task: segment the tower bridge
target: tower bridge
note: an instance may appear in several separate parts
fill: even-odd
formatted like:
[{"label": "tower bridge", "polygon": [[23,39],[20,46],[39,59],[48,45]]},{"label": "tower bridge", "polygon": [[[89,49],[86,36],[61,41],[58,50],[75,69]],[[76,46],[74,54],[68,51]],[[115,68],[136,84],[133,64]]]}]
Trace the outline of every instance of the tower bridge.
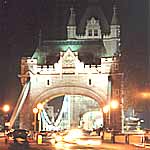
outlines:
[{"label": "tower bridge", "polygon": [[[70,95],[79,95],[88,97],[96,101],[100,108],[109,103],[113,99],[117,99],[119,103],[121,103],[122,93],[122,87],[121,82],[123,77],[119,75],[120,73],[120,51],[119,47],[120,35],[120,26],[118,23],[116,8],[114,7],[113,15],[111,24],[109,25],[110,29],[110,33],[108,33],[108,23],[99,6],[94,3],[92,8],[89,6],[86,11],[86,12],[81,20],[81,25],[86,26],[79,29],[85,29],[85,34],[77,34],[77,27],[75,19],[75,10],[71,7],[69,20],[67,26],[67,40],[41,41],[41,32],[39,35],[39,46],[31,57],[22,57],[21,62],[21,71],[19,75],[21,83],[23,88],[11,118],[10,123],[10,127],[12,127],[17,117],[19,117],[20,128],[33,129],[33,108],[37,106],[38,103],[46,103],[52,100],[57,97],[61,96]],[[114,114],[109,116],[109,126],[116,129],[121,130],[121,105]],[[108,117],[104,117],[104,121],[106,128],[108,125]],[[95,9],[96,10],[101,13],[95,13]]]},{"label": "tower bridge", "polygon": [[[32,110],[37,104],[49,101],[59,96],[68,95],[81,95],[89,97],[97,101],[101,109],[108,101],[108,97],[110,93],[108,93],[109,79],[110,73],[112,69],[114,64],[118,63],[118,59],[113,57],[114,58],[101,58],[101,65],[98,66],[94,65],[84,65],[84,63],[79,61],[74,54],[69,48],[68,51],[64,52],[60,59],[57,63],[52,66],[47,67],[38,65],[36,60],[31,58],[23,58],[21,62],[22,74],[18,76],[21,78],[21,82],[24,88],[26,88],[21,95],[20,101],[18,103],[16,110],[19,111],[20,109],[20,128],[27,128],[32,129],[33,115]],[[68,59],[67,55],[74,57],[70,60],[70,65],[65,66],[64,63]],[[19,113],[15,112],[14,116]],[[28,95],[25,91],[28,90]],[[26,97],[26,101],[24,100]],[[28,82],[28,87],[27,85]]]}]

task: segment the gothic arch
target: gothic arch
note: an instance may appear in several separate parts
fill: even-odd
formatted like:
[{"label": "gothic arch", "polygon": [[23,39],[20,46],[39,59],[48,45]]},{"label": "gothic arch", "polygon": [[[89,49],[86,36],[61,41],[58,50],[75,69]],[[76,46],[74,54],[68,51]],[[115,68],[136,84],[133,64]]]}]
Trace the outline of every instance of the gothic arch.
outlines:
[{"label": "gothic arch", "polygon": [[93,99],[98,102],[99,106],[101,107],[105,105],[106,103],[107,96],[105,95],[104,95],[103,91],[97,91],[94,89],[93,89],[82,87],[64,86],[59,86],[61,87],[57,87],[50,89],[47,90],[42,92],[42,94],[40,94],[34,99],[35,100],[31,102],[32,108],[36,107],[37,104],[41,102],[43,102],[47,100],[49,101],[57,97],[65,95],[81,95],[89,97]]}]

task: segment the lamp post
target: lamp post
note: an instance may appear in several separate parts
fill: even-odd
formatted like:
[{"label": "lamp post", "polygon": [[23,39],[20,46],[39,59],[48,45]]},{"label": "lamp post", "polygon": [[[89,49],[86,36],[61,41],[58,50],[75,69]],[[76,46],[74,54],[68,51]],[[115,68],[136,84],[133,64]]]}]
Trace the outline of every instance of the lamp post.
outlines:
[{"label": "lamp post", "polygon": [[41,111],[43,108],[43,104],[42,103],[38,103],[37,106],[38,111],[39,109],[38,114],[39,127],[38,131],[40,132],[41,130]]},{"label": "lamp post", "polygon": [[4,133],[5,135],[6,126],[7,126],[9,125],[5,123],[7,123],[6,117],[6,113],[9,112],[10,108],[11,107],[7,104],[5,104],[2,108],[2,109],[4,113]]},{"label": "lamp post", "polygon": [[[110,112],[112,108],[113,110],[118,108],[119,106],[119,102],[116,100],[111,100],[109,104],[105,105],[103,108],[103,112],[107,115],[108,113],[108,124],[110,127],[110,118],[111,120],[110,116]],[[107,116],[106,117],[107,119]]]},{"label": "lamp post", "polygon": [[36,123],[37,118],[38,108],[33,108],[34,118],[34,129],[35,133],[37,129],[36,125],[37,121]]}]

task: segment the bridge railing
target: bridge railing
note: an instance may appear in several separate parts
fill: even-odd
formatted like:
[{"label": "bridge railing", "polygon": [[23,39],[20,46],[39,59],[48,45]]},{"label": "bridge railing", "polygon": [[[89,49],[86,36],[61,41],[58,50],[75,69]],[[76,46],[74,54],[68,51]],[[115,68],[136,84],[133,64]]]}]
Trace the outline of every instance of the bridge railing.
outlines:
[{"label": "bridge railing", "polygon": [[114,143],[129,144],[140,146],[150,145],[150,133],[127,133],[121,134],[123,133],[115,133],[107,132],[109,133],[105,133],[104,136],[104,140]]}]

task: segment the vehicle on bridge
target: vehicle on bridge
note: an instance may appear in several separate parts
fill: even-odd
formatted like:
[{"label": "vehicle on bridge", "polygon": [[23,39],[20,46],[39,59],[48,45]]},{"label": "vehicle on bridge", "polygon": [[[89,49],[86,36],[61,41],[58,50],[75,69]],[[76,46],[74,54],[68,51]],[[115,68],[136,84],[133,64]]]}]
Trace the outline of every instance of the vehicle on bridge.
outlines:
[{"label": "vehicle on bridge", "polygon": [[27,139],[28,138],[28,134],[29,132],[27,130],[23,129],[15,129],[14,131],[10,132],[9,132],[7,136],[8,136],[9,150],[28,150],[29,148],[29,143]]}]

